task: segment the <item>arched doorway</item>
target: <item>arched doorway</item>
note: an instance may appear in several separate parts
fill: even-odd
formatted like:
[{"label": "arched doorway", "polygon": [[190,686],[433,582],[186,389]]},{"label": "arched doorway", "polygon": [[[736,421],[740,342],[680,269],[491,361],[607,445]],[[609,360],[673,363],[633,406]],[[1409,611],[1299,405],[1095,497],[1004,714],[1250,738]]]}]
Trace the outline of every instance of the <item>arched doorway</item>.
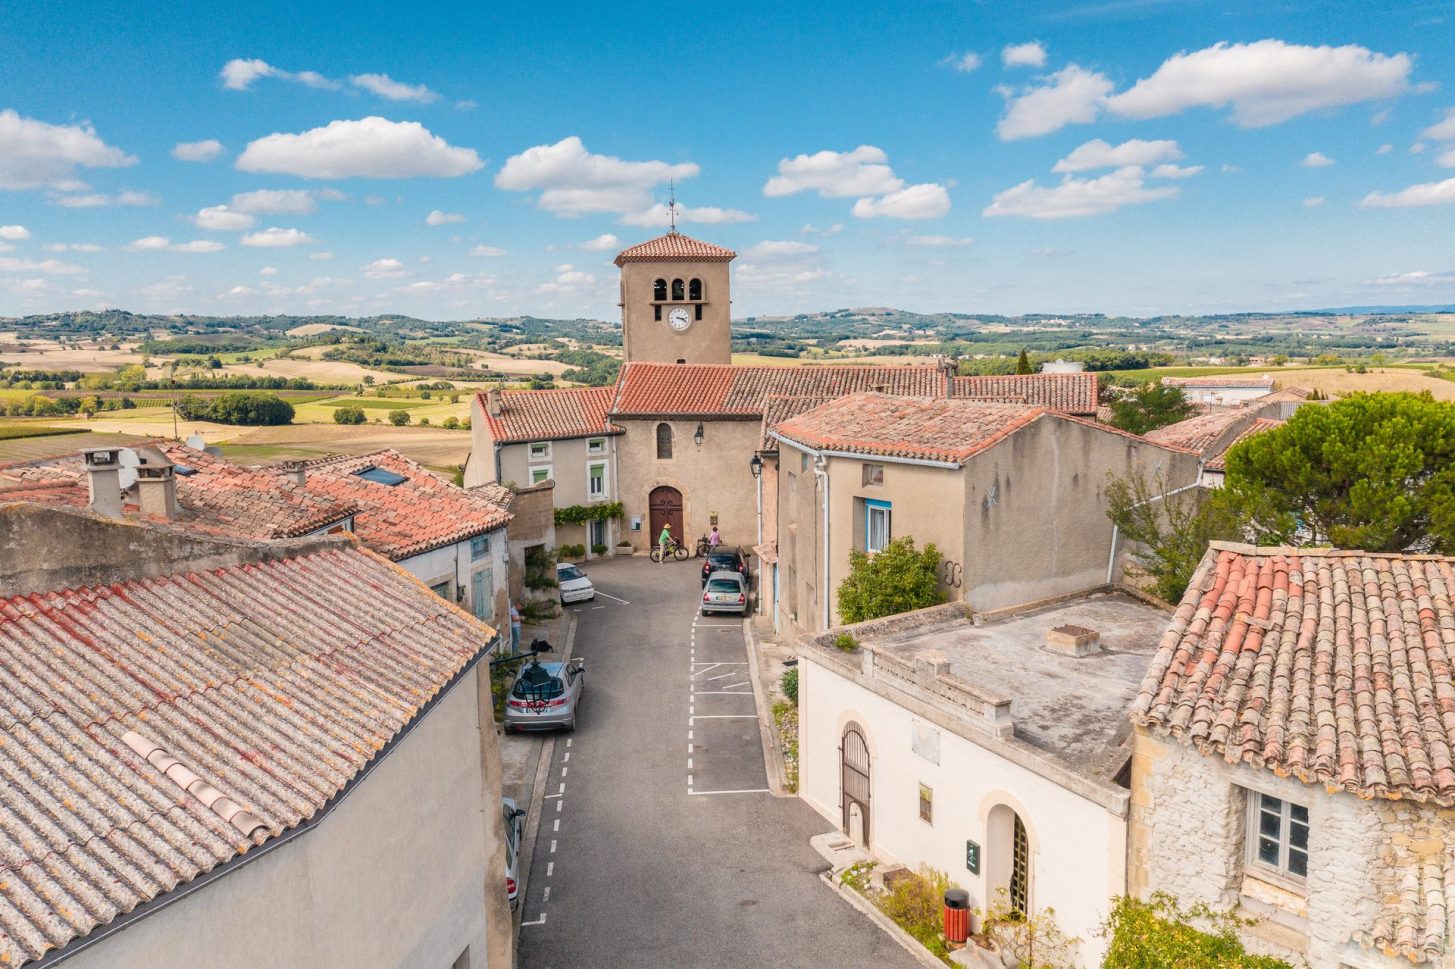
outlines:
[{"label": "arched doorway", "polygon": [[1022,915],[1028,914],[1033,904],[1033,868],[1029,834],[1024,821],[1018,812],[1006,804],[998,804],[989,811],[986,836],[987,892],[993,894],[1004,892],[1006,903],[1012,912]]},{"label": "arched doorway", "polygon": [[870,844],[870,811],[871,789],[869,750],[861,726],[851,721],[845,728],[841,741],[841,806],[843,832],[856,842],[866,847]]},{"label": "arched doorway", "polygon": [[684,530],[683,513],[683,501],[680,491],[670,486],[659,486],[651,491],[649,497],[649,542],[655,546],[664,525],[670,524],[673,537],[680,544],[687,544],[688,540]]}]

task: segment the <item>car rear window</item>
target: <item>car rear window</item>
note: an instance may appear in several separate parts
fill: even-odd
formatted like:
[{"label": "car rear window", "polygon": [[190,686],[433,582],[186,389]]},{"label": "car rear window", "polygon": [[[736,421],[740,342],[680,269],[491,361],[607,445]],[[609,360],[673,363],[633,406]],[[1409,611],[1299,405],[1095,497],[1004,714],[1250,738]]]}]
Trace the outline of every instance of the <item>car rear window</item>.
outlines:
[{"label": "car rear window", "polygon": [[558,580],[572,580],[585,577],[575,565],[558,568]]},{"label": "car rear window", "polygon": [[710,580],[708,584],[708,591],[713,592],[740,592],[740,585],[736,580],[722,578]]},{"label": "car rear window", "polygon": [[738,560],[736,553],[710,553],[708,557],[708,561],[715,564],[736,565]]},{"label": "car rear window", "polygon": [[519,699],[552,699],[560,697],[564,691],[561,679],[540,667],[527,667],[516,681],[512,691],[513,696]]}]

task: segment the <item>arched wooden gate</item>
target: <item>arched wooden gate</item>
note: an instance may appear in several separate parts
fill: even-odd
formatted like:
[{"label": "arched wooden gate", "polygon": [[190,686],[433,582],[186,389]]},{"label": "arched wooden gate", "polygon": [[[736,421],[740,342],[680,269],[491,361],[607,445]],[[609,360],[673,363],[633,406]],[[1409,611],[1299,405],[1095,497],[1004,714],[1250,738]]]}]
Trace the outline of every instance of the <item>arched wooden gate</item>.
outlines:
[{"label": "arched wooden gate", "polygon": [[681,545],[690,545],[684,529],[683,514],[683,500],[680,491],[670,486],[659,486],[651,491],[649,497],[649,531],[648,539],[652,546],[656,544],[664,524],[670,524],[672,537]]},{"label": "arched wooden gate", "polygon": [[[843,831],[852,837],[858,835],[860,842],[866,846],[870,843],[871,764],[869,751],[861,726],[851,721],[846,727],[841,740],[841,806]],[[856,816],[862,831],[855,831],[852,822]]]}]

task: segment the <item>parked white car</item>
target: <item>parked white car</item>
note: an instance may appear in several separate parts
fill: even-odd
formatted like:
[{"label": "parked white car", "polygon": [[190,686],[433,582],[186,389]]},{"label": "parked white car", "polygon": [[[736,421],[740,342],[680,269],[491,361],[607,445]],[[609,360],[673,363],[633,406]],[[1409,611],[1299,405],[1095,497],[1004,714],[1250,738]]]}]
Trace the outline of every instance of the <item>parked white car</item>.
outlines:
[{"label": "parked white car", "polygon": [[576,565],[568,563],[557,563],[556,570],[562,604],[590,601],[594,600],[596,592],[590,580]]}]

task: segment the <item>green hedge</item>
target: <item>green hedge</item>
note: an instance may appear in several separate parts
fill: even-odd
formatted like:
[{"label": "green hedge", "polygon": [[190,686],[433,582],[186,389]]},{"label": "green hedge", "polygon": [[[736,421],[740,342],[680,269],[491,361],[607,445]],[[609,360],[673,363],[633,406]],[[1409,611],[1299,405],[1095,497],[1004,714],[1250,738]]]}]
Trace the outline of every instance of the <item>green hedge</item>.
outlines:
[{"label": "green hedge", "polygon": [[579,525],[592,521],[622,518],[625,509],[620,501],[583,505],[576,505],[556,508],[554,512],[555,525],[559,527],[570,525]]},{"label": "green hedge", "polygon": [[202,420],[241,426],[270,426],[291,424],[295,413],[292,405],[273,394],[253,392],[233,392],[210,398],[188,395],[181,397],[176,404],[177,415],[188,420]]},{"label": "green hedge", "polygon": [[[1124,897],[1118,898],[1108,919],[1106,930],[1109,944],[1101,969],[1271,969],[1293,969],[1288,962],[1268,956],[1248,954],[1238,936],[1237,930],[1253,923],[1234,914],[1217,912],[1204,905],[1195,905],[1183,910],[1172,896],[1156,892],[1148,901]],[[1193,920],[1203,924],[1207,931],[1192,926]]]}]

